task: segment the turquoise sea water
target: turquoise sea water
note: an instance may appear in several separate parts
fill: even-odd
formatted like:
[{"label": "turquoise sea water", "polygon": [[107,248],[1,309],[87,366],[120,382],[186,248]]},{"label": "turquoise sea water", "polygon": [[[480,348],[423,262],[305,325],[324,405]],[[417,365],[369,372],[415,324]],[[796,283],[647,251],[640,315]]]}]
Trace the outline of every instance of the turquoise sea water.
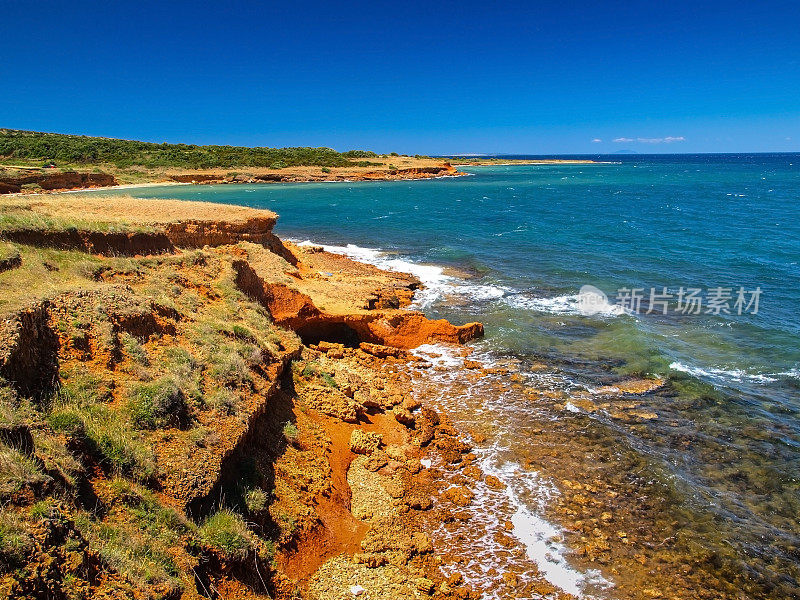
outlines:
[{"label": "turquoise sea water", "polygon": [[[524,366],[544,362],[571,386],[590,391],[626,376],[661,376],[668,385],[646,396],[640,407],[658,416],[632,424],[572,405],[565,419],[575,419],[575,449],[587,427],[604,428],[604,439],[640,456],[653,472],[642,477],[667,478],[674,493],[670,501],[695,515],[700,539],[723,564],[725,581],[753,583],[753,596],[789,597],[800,592],[800,295],[800,154],[758,155],[695,155],[602,157],[612,164],[578,165],[465,167],[472,176],[418,181],[225,186],[176,186],[119,191],[142,197],[177,197],[268,208],[281,215],[275,232],[285,238],[349,247],[349,253],[381,264],[414,270],[429,284],[419,301],[428,314],[463,322],[480,319],[486,326],[486,338],[476,346],[485,360],[516,359]],[[677,307],[679,288],[700,288],[705,301],[714,288],[730,288],[729,314],[682,314]],[[592,285],[609,295],[599,314],[582,314],[579,293],[583,285]],[[621,289],[642,289],[642,311],[636,315],[613,307]],[[666,315],[646,312],[652,287],[661,292],[671,293]],[[754,290],[761,289],[757,315],[753,306],[737,315],[736,294],[741,287],[750,301]],[[674,527],[692,528],[691,520]]]}]

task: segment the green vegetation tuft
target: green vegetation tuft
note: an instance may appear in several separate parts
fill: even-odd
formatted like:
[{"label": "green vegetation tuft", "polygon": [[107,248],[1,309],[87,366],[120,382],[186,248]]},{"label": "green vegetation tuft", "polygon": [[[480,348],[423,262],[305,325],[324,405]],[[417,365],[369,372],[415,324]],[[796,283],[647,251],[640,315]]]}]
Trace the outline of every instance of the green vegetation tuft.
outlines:
[{"label": "green vegetation tuft", "polygon": [[34,487],[45,483],[52,478],[39,471],[35,462],[26,456],[0,442],[0,501],[6,500],[24,487]]},{"label": "green vegetation tuft", "polygon": [[133,425],[139,429],[148,429],[152,430],[169,427],[184,427],[188,420],[188,408],[185,394],[174,378],[166,376],[158,379],[150,383],[135,385],[131,391],[128,405]]},{"label": "green vegetation tuft", "polygon": [[33,550],[34,545],[33,540],[28,531],[25,523],[18,514],[6,508],[1,508],[0,513],[0,573],[11,571],[24,565],[28,554]]},{"label": "green vegetation tuft", "polygon": [[81,533],[99,553],[101,559],[114,570],[123,574],[139,589],[155,591],[154,586],[165,587],[165,594],[156,597],[166,598],[178,596],[183,587],[178,578],[179,571],[169,551],[169,546],[147,531],[132,527],[120,519],[118,522],[98,522],[92,519],[88,513],[81,513],[75,518],[76,525]]},{"label": "green vegetation tuft", "polygon": [[245,494],[245,502],[247,509],[250,513],[257,513],[265,509],[268,503],[268,496],[266,492],[260,488],[254,488],[249,490]]},{"label": "green vegetation tuft", "polygon": [[200,528],[200,536],[203,542],[221,551],[226,557],[240,560],[245,558],[254,548],[255,544],[251,533],[241,516],[227,509],[223,509],[209,517]]},{"label": "green vegetation tuft", "polygon": [[289,421],[290,422],[286,422],[283,428],[283,434],[285,438],[289,441],[294,441],[298,438],[299,434],[299,430],[295,424]]}]

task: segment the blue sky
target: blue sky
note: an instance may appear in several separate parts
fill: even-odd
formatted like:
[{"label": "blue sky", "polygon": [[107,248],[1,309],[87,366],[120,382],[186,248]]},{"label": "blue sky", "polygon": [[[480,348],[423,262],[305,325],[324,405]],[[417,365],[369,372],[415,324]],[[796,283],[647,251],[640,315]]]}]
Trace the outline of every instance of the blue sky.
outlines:
[{"label": "blue sky", "polygon": [[641,152],[800,151],[800,2],[752,2],[678,1],[386,3],[308,2],[37,2],[0,0],[0,126],[156,141],[279,146],[302,145],[408,153],[600,153],[627,149]]}]

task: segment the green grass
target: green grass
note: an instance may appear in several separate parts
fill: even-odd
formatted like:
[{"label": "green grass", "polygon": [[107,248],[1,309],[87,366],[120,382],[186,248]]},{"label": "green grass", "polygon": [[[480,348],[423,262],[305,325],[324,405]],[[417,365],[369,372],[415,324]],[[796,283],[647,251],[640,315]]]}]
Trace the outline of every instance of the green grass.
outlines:
[{"label": "green grass", "polygon": [[238,396],[228,389],[223,387],[217,389],[204,398],[205,405],[216,413],[221,416],[227,416],[236,414],[240,406],[241,402]]},{"label": "green grass", "polygon": [[138,481],[144,481],[152,479],[156,472],[155,460],[151,449],[137,433],[131,430],[129,425],[107,410],[92,411],[88,428],[88,438],[101,460],[115,472],[132,478]]},{"label": "green grass", "polygon": [[72,402],[62,394],[55,402],[47,419],[47,423],[53,431],[64,434],[69,438],[82,441],[103,466],[117,474],[126,476],[138,481],[148,481],[156,475],[155,460],[150,446],[146,444],[140,433],[132,428],[130,423],[119,412],[103,404],[83,404]]},{"label": "green grass", "polygon": [[36,299],[78,289],[85,290],[96,288],[99,284],[95,275],[103,265],[113,264],[114,259],[107,260],[79,251],[68,251],[20,245],[20,253],[23,267],[0,272],[0,312],[10,312],[28,305]]},{"label": "green grass", "polygon": [[122,348],[129,358],[140,365],[144,367],[150,366],[150,359],[146,351],[135,337],[124,331],[120,336],[120,340]]},{"label": "green grass", "polygon": [[250,383],[252,379],[250,368],[256,364],[254,357],[260,354],[258,348],[251,344],[228,343],[216,348],[209,358],[209,372],[210,376],[225,386],[234,389]]},{"label": "green grass", "polygon": [[50,477],[41,472],[34,461],[12,448],[0,442],[0,501],[6,500],[27,485],[33,487],[48,481]]},{"label": "green grass", "polygon": [[51,403],[50,411],[46,419],[48,424],[53,430],[64,434],[73,439],[81,440],[105,467],[115,473],[124,475],[140,481],[150,480],[155,474],[156,468],[152,451],[120,410],[110,408],[106,403],[112,397],[108,382],[84,369],[61,372],[62,384]]},{"label": "green grass", "polygon": [[139,429],[147,429],[151,430],[169,427],[184,427],[188,421],[188,408],[185,394],[174,378],[166,376],[149,383],[136,385],[131,389],[128,405],[133,426]]},{"label": "green grass", "polygon": [[200,529],[200,536],[203,542],[221,551],[226,557],[241,560],[247,557],[255,547],[253,536],[241,516],[227,509],[223,509],[207,518]]},{"label": "green grass", "polygon": [[71,453],[67,449],[62,441],[50,435],[45,431],[36,429],[33,433],[34,444],[37,456],[42,462],[46,472],[52,474],[64,485],[69,489],[74,489],[77,484],[78,477],[85,471],[81,462]]},{"label": "green grass", "polygon": [[152,594],[156,585],[164,586],[166,590],[160,597],[172,597],[184,589],[178,578],[179,571],[168,549],[168,544],[142,530],[123,521],[115,522],[97,522],[87,513],[82,513],[76,516],[76,526],[107,565],[125,577],[137,588]]},{"label": "green grass", "polygon": [[309,361],[303,368],[301,372],[302,377],[309,379],[318,378],[323,383],[331,388],[338,389],[339,386],[334,377],[329,373],[323,370],[318,362],[314,361]]},{"label": "green grass", "polygon": [[6,242],[0,241],[0,262],[8,261],[13,259],[15,260],[19,258],[20,254],[19,247],[14,244]]},{"label": "green grass", "polygon": [[0,215],[0,232],[30,231],[51,232],[69,232],[88,231],[104,233],[156,233],[158,229],[151,226],[112,220],[103,221],[84,219],[73,217],[66,218],[56,217],[29,210],[25,204],[15,204],[9,205],[4,201]]},{"label": "green grass", "polygon": [[182,536],[194,532],[196,528],[188,519],[172,508],[164,506],[152,492],[141,486],[122,478],[116,478],[110,483],[114,500],[125,506],[133,517],[141,531],[146,532],[169,545],[179,544]]},{"label": "green grass", "polygon": [[28,554],[34,549],[33,540],[24,521],[19,514],[7,508],[0,508],[0,573],[8,572],[24,565]]},{"label": "green grass", "polygon": [[4,380],[0,379],[0,422],[10,427],[31,424],[36,418],[36,410],[28,400],[20,399],[12,388],[8,386]]}]

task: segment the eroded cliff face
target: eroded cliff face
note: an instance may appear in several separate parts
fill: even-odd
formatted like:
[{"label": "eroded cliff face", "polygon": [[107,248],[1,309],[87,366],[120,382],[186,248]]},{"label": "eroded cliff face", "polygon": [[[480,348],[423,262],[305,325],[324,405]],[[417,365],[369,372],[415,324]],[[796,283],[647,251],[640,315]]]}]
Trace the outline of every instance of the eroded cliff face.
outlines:
[{"label": "eroded cliff face", "polygon": [[227,175],[220,173],[186,173],[170,175],[170,179],[175,182],[196,184],[281,183],[319,181],[357,181],[423,179],[439,177],[464,175],[447,162],[439,165],[404,168],[391,168],[383,170],[358,170],[354,172],[338,173],[310,172],[296,173],[289,169],[285,172],[231,174]]},{"label": "eroded cliff face", "polygon": [[[363,342],[378,344],[406,349],[413,348],[426,343],[451,343],[462,344],[483,335],[483,327],[479,322],[456,326],[445,320],[430,320],[421,313],[409,310],[391,309],[378,309],[368,300],[346,308],[338,307],[330,312],[318,309],[312,297],[299,290],[303,287],[300,282],[290,284],[272,283],[259,276],[258,271],[249,263],[243,260],[233,263],[237,273],[237,283],[243,291],[263,304],[269,311],[275,323],[295,331],[304,342],[314,344],[324,341],[335,342],[354,347]],[[399,305],[400,301],[395,295],[394,300],[386,303]],[[344,293],[350,294],[350,286],[342,286]]]},{"label": "eroded cliff face", "polygon": [[0,175],[0,194],[7,193],[18,193],[22,191],[22,186],[29,184],[36,184],[43,190],[53,190],[100,187],[106,187],[118,184],[113,175],[102,173],[81,173],[72,171],[64,172],[46,172],[28,172],[11,175]]},{"label": "eroded cliff face", "polygon": [[12,597],[293,598],[298,592],[319,599],[352,597],[349,580],[370,584],[377,597],[416,598],[420,593],[448,597],[455,591],[444,588],[422,514],[431,508],[426,472],[419,463],[428,444],[449,439],[438,416],[415,401],[401,365],[413,359],[404,349],[431,341],[464,342],[483,333],[480,324],[457,326],[404,309],[420,283],[407,275],[388,273],[327,253],[285,245],[272,235],[273,215],[236,221],[174,220],[137,235],[141,243],[97,232],[73,246],[39,232],[15,233],[21,265],[0,275],[0,289],[30,281],[26,271],[45,265],[24,309],[7,313],[0,327],[0,406],[6,422],[0,429],[0,501],[0,591]]}]

